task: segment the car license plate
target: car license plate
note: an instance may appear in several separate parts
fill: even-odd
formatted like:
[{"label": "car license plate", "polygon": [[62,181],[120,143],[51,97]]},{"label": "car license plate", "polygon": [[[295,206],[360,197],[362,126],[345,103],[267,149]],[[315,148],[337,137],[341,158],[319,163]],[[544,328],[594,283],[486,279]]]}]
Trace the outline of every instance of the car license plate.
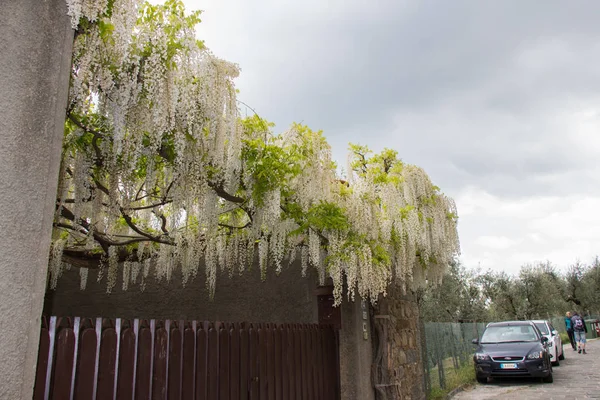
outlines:
[{"label": "car license plate", "polygon": [[501,369],[515,369],[517,368],[517,364],[515,363],[504,363],[500,365]]}]

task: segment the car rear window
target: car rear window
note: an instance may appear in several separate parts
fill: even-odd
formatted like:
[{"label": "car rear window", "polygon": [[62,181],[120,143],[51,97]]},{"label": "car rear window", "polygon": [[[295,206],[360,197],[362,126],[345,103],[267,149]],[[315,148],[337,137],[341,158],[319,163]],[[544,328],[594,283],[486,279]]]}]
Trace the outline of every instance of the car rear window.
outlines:
[{"label": "car rear window", "polygon": [[545,323],[535,323],[536,327],[540,330],[543,335],[548,335],[549,333],[548,329]]},{"label": "car rear window", "polygon": [[489,326],[484,332],[481,339],[481,343],[495,343],[518,342],[522,342],[537,341],[538,339],[534,329],[531,325],[508,325],[504,326]]}]

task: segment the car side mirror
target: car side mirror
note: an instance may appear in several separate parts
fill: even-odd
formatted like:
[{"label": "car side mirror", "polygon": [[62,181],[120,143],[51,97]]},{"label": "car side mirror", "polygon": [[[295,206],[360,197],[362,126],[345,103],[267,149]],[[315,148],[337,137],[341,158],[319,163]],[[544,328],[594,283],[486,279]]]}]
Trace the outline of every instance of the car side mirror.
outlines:
[{"label": "car side mirror", "polygon": [[542,336],[541,341],[543,343],[547,343],[548,341],[548,337],[544,336]]},{"label": "car side mirror", "polygon": [[473,339],[472,338],[472,343],[475,344],[479,344],[479,339],[477,338]]},{"label": "car side mirror", "polygon": [[558,331],[557,330],[553,330],[552,333],[553,336],[558,336]]}]

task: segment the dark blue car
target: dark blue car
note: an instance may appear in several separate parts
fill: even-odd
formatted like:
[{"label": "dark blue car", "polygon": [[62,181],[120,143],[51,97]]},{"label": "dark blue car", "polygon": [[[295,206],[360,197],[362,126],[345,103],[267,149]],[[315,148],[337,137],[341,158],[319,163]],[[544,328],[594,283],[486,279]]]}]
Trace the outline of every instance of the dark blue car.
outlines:
[{"label": "dark blue car", "polygon": [[498,377],[538,377],[549,383],[553,381],[551,360],[546,344],[548,339],[542,335],[533,322],[529,321],[508,321],[488,324],[480,339],[474,339],[473,343],[478,345],[474,357],[475,372],[477,381],[485,384],[489,378]]}]

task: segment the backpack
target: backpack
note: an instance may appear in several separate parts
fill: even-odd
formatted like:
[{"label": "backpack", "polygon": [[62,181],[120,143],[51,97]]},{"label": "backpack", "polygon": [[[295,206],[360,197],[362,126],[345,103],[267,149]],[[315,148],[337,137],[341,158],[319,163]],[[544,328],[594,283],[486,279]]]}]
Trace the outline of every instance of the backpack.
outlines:
[{"label": "backpack", "polygon": [[583,320],[579,316],[575,316],[577,317],[573,318],[574,325],[574,329],[577,330],[584,330]]}]

